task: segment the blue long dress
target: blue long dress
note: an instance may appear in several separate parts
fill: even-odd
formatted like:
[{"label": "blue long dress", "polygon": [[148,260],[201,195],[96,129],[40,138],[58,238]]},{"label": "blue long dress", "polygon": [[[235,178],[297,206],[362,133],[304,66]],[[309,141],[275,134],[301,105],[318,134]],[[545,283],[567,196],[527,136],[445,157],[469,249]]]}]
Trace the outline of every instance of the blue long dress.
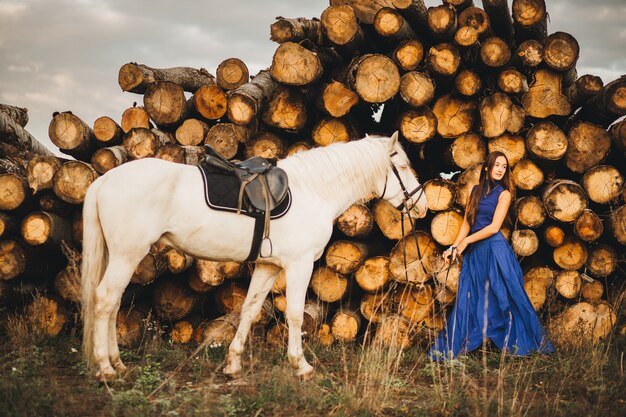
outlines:
[{"label": "blue long dress", "polygon": [[[456,302],[444,328],[431,348],[430,355],[433,360],[449,359],[471,351],[483,344],[483,338],[491,340],[501,349],[512,355],[527,355],[533,352],[553,353],[553,348],[524,289],[523,273],[511,247],[500,231],[490,237],[473,243],[464,251]],[[470,230],[472,234],[490,224],[493,218],[499,195],[505,188],[497,181],[492,190],[480,199],[475,221]]]}]

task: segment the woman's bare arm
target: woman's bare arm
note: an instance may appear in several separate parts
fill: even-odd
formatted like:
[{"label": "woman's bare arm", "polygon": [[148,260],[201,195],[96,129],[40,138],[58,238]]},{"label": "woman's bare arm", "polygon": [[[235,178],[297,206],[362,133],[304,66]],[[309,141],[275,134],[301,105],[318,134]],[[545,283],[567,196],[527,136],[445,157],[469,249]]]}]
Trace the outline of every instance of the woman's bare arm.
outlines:
[{"label": "woman's bare arm", "polygon": [[466,244],[468,245],[487,238],[495,234],[500,230],[505,218],[511,202],[511,193],[507,190],[503,190],[498,199],[498,203],[491,223],[482,229],[464,238]]}]

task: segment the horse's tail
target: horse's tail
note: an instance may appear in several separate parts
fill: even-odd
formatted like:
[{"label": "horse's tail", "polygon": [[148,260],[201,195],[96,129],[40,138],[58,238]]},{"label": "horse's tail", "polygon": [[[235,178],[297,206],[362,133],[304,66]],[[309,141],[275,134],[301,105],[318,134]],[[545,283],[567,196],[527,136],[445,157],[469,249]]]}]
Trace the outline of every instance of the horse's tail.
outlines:
[{"label": "horse's tail", "polygon": [[93,183],[89,188],[84,201],[83,210],[83,241],[81,281],[81,307],[83,326],[83,354],[88,363],[92,362],[94,343],[93,336],[94,332],[95,310],[95,291],[104,273],[107,262],[107,255],[106,244],[102,230],[98,210],[97,196],[102,180]]}]

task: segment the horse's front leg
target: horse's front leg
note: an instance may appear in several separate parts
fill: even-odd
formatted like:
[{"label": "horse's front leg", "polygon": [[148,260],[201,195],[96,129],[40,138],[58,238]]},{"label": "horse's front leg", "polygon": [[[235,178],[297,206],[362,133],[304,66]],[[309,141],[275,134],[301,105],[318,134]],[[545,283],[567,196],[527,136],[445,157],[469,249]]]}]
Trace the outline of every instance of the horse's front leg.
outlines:
[{"label": "horse's front leg", "polygon": [[241,370],[241,354],[243,353],[244,345],[251,327],[252,322],[258,315],[264,301],[272,287],[281,269],[280,267],[274,265],[264,264],[256,264],[251,280],[247,295],[242,308],[240,321],[236,335],[230,345],[226,365],[223,372],[230,375],[238,374]]},{"label": "horse's front leg", "polygon": [[286,315],[289,330],[288,353],[289,360],[291,364],[296,370],[297,376],[306,376],[313,372],[313,368],[307,361],[303,353],[301,328],[303,323],[303,317],[306,294],[313,268],[313,263],[312,259],[301,259],[294,263],[285,266],[286,280],[287,284],[286,293],[287,302]]}]

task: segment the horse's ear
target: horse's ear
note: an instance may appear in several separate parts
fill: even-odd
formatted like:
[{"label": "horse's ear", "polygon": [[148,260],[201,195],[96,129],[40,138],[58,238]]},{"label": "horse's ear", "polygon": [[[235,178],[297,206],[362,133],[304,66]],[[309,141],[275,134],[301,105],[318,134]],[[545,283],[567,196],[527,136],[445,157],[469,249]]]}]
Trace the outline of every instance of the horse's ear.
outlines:
[{"label": "horse's ear", "polygon": [[393,151],[398,141],[398,131],[397,131],[395,132],[394,132],[388,141],[387,144],[388,149],[390,153]]}]

